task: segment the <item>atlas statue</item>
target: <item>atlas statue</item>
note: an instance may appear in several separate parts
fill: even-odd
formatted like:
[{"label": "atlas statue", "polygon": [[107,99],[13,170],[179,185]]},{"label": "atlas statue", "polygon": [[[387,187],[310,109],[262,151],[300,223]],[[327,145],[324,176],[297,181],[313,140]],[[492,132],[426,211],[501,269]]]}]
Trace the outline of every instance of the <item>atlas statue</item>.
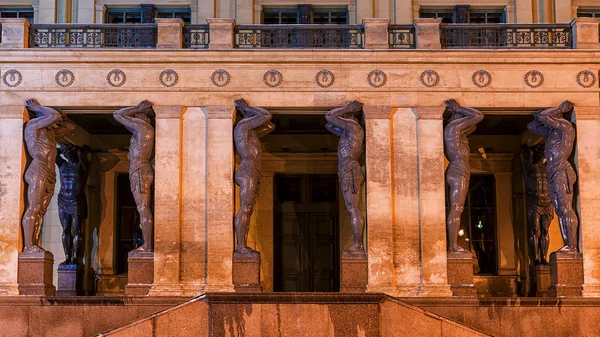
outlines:
[{"label": "atlas statue", "polygon": [[557,251],[567,253],[578,253],[577,233],[579,224],[577,215],[573,207],[573,187],[577,177],[576,173],[569,161],[572,152],[575,139],[575,131],[570,122],[563,118],[564,114],[573,110],[573,103],[565,101],[557,107],[539,111],[534,114],[534,120],[528,124],[528,130],[546,139],[545,148],[547,183],[551,199],[558,217],[559,225],[565,246]]},{"label": "atlas statue", "polygon": [[58,194],[57,200],[59,211],[59,218],[63,229],[62,238],[62,243],[66,258],[60,265],[76,264],[80,264],[83,251],[84,240],[83,235],[83,223],[87,217],[87,201],[85,193],[85,189],[89,171],[89,162],[87,156],[89,152],[89,147],[82,148],[71,144],[59,144],[56,159],[56,163],[59,169],[60,177],[60,190]]},{"label": "atlas statue", "polygon": [[546,176],[546,166],[544,154],[544,146],[540,144],[530,147],[524,144],[521,151],[521,161],[526,189],[526,201],[527,219],[529,239],[529,257],[532,265],[548,265],[547,257],[550,240],[548,230],[551,222],[554,216],[554,209],[548,188]]},{"label": "atlas statue", "polygon": [[68,120],[65,116],[53,108],[42,106],[33,98],[25,102],[31,118],[26,124],[24,136],[27,150],[33,160],[25,172],[24,178],[28,186],[27,191],[28,206],[22,218],[23,236],[24,245],[23,252],[35,253],[45,251],[41,246],[41,237],[44,217],[51,199],[54,193],[56,181],[56,171],[55,167],[57,152],[57,140],[75,129],[75,125]]},{"label": "atlas statue", "polygon": [[129,168],[130,188],[133,195],[140,218],[140,223],[143,239],[143,244],[135,250],[139,252],[153,252],[153,232],[154,222],[151,205],[152,186],[154,182],[154,171],[151,163],[154,147],[154,139],[155,133],[150,119],[153,112],[151,102],[144,100],[136,106],[123,108],[117,111],[113,114],[115,119],[129,130],[132,134],[128,155],[130,163]]},{"label": "atlas statue", "polygon": [[250,224],[250,218],[259,194],[261,174],[261,166],[262,152],[260,139],[269,134],[275,129],[275,125],[271,121],[272,115],[266,110],[259,107],[251,106],[243,99],[239,99],[235,101],[236,108],[243,114],[243,118],[239,121],[234,129],[234,139],[236,151],[241,158],[241,162],[235,174],[235,182],[240,188],[240,207],[234,219],[234,225],[236,240],[235,253],[254,255],[259,253],[246,245]]},{"label": "atlas statue", "polygon": [[446,182],[449,188],[449,203],[450,207],[447,219],[447,229],[448,253],[464,253],[468,251],[458,245],[458,237],[466,196],[469,188],[470,174],[469,158],[470,152],[469,142],[467,136],[474,132],[478,123],[483,120],[483,114],[474,108],[462,107],[453,99],[445,101],[446,108],[451,114],[450,120],[444,130],[444,140],[446,153],[449,163],[446,173]]},{"label": "atlas statue", "polygon": [[325,118],[327,122],[326,129],[339,137],[338,152],[338,176],[346,208],[350,216],[354,243],[344,254],[361,255],[365,254],[365,250],[363,245],[364,219],[359,206],[361,197],[360,192],[361,188],[365,182],[365,177],[360,164],[359,160],[363,152],[364,136],[364,131],[360,124],[357,116],[362,110],[362,104],[357,101],[352,101],[346,106],[334,109],[325,114]]}]

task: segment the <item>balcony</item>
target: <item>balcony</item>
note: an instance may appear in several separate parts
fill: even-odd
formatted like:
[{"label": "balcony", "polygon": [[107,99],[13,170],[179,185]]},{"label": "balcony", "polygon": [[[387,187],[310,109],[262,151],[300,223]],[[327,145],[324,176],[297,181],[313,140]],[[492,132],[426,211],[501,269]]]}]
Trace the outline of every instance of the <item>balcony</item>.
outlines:
[{"label": "balcony", "polygon": [[[417,19],[411,25],[389,25],[389,19],[364,19],[362,25],[236,25],[233,19],[208,19],[208,24],[198,25],[185,25],[178,19],[161,19],[152,24],[29,24],[25,19],[0,19],[0,25],[4,26],[0,40],[0,49],[21,48],[112,48],[135,49],[272,49],[392,49],[396,50],[431,49],[600,49],[599,19],[578,18],[567,24],[441,24],[439,19]],[[587,34],[582,32],[596,32],[596,34]]]}]

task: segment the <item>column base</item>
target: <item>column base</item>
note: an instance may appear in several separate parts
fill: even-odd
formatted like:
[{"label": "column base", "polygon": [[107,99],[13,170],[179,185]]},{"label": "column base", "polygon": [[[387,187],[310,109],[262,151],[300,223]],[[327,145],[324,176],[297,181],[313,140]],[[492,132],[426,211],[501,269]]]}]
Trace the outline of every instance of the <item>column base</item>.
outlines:
[{"label": "column base", "polygon": [[[417,284],[413,285],[399,285],[395,288],[397,288],[397,296],[400,297],[415,297],[419,296],[419,286],[420,285]],[[449,285],[448,288],[449,290]],[[449,296],[452,294],[448,295]]]},{"label": "column base", "polygon": [[56,296],[56,289],[53,283],[53,262],[54,264],[53,254],[47,251],[40,252],[20,252],[18,256],[18,274],[17,279],[20,295]]},{"label": "column base", "polygon": [[550,269],[551,285],[549,289],[549,296],[554,297],[581,297],[583,288],[583,255],[580,253],[569,253],[555,252],[550,255]]},{"label": "column base", "polygon": [[185,296],[183,292],[182,286],[179,284],[157,284],[153,284],[148,293],[149,296],[170,296],[174,297]]},{"label": "column base", "polygon": [[57,273],[58,273],[58,288],[56,292],[56,296],[75,296],[82,295],[83,291],[83,266],[75,264],[70,264],[66,265],[59,265]]},{"label": "column base", "polygon": [[5,284],[0,284],[0,296],[15,296],[19,295],[19,287],[18,283],[3,283]]},{"label": "column base", "polygon": [[582,296],[585,297],[600,297],[600,285],[595,285],[585,284],[583,285],[583,289]]},{"label": "column base", "polygon": [[538,297],[549,297],[549,289],[551,285],[550,265],[538,265],[530,269],[532,281],[531,294]]},{"label": "column base", "polygon": [[368,259],[367,254],[354,254],[343,252],[341,256],[340,288],[340,292],[347,293],[362,293],[366,291],[368,282]]},{"label": "column base", "polygon": [[124,289],[127,296],[144,296],[148,295],[151,287],[152,287],[154,279],[154,252],[139,252],[134,250],[128,253],[128,282]]},{"label": "column base", "polygon": [[232,279],[235,291],[238,292],[262,292],[262,288],[260,284],[260,253],[239,253],[235,252],[233,255],[232,264]]},{"label": "column base", "polygon": [[447,253],[447,262],[448,282],[453,296],[474,297],[478,294],[473,282],[473,260],[472,255],[469,251],[465,253]]}]

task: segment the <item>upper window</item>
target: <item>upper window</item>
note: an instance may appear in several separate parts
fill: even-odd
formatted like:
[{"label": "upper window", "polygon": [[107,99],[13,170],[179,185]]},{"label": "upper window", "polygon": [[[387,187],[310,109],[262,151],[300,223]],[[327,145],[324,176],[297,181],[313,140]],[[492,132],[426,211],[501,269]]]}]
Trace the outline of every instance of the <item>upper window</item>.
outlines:
[{"label": "upper window", "polygon": [[33,23],[34,17],[34,13],[32,8],[0,8],[0,18],[25,18],[31,23]]},{"label": "upper window", "polygon": [[[142,23],[142,11],[141,6],[137,8],[109,8],[106,12],[106,23],[116,24],[127,23]],[[185,24],[191,23],[191,12],[190,8],[162,8],[160,7],[156,9],[156,18],[181,18]]]},{"label": "upper window", "polygon": [[263,11],[262,23],[265,24],[348,24],[348,12],[347,7],[335,7],[331,8],[313,7],[309,5],[301,5],[294,7],[268,8],[264,8]]},{"label": "upper window", "polygon": [[600,18],[600,8],[584,8],[582,9],[578,9],[577,13],[577,17],[596,18]]},{"label": "upper window", "polygon": [[[504,10],[499,8],[495,9],[468,8],[467,23],[505,23],[506,21]],[[456,10],[449,8],[445,9],[427,8],[422,8],[419,13],[421,18],[438,18],[442,19],[442,23],[458,23]]]}]

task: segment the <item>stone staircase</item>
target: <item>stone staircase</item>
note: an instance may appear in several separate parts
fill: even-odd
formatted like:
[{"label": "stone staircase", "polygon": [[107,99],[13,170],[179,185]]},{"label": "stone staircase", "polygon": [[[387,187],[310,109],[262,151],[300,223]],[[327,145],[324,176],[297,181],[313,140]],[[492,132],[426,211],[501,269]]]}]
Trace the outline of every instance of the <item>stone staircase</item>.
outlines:
[{"label": "stone staircase", "polygon": [[122,327],[103,333],[98,336],[122,337],[131,336],[141,337],[148,336],[229,336],[233,337],[268,336],[332,336],[355,337],[382,336],[458,336],[462,337],[475,336],[491,336],[482,332],[408,304],[383,294],[301,293],[254,293],[250,294],[230,293],[208,293],[184,303]]}]

